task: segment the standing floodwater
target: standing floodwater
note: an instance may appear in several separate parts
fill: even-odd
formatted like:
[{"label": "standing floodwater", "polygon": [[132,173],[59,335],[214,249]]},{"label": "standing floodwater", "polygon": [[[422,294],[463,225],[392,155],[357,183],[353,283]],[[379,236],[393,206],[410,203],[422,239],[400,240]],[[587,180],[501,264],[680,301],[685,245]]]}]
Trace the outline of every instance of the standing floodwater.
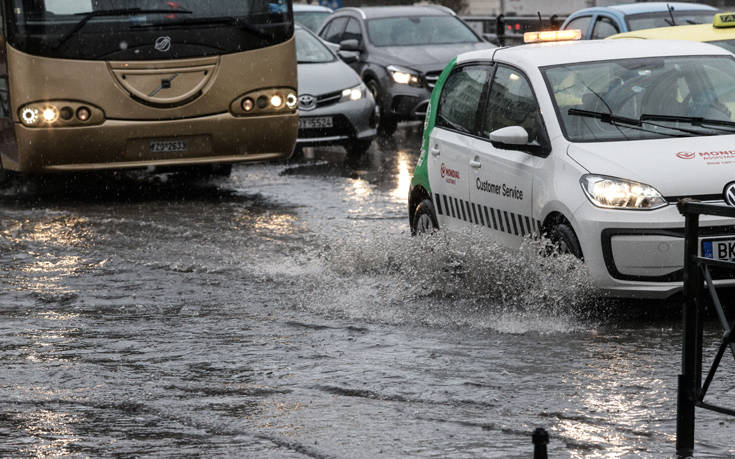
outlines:
[{"label": "standing floodwater", "polygon": [[[317,160],[235,167],[228,179],[199,180],[167,174],[82,175],[12,185],[0,192],[0,264],[0,456],[100,456],[117,455],[279,457],[528,457],[533,450],[530,434],[539,425],[549,430],[551,456],[670,456],[674,453],[676,377],[680,370],[680,318],[676,304],[601,301],[575,259],[540,257],[532,244],[520,252],[505,251],[471,234],[459,237],[410,238],[405,197],[417,154],[418,134],[410,129],[372,151],[358,167],[343,166],[341,152],[316,151]],[[735,455],[734,418],[699,411],[697,421],[698,455]],[[710,393],[725,404],[735,398],[734,365],[726,359]],[[713,356],[714,342],[709,340],[705,356]]]}]

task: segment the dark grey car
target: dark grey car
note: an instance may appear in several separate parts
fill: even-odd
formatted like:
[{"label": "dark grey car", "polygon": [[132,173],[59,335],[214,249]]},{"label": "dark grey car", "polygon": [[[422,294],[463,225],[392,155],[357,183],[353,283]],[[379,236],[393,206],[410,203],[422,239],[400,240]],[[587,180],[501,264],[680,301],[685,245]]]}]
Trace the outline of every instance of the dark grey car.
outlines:
[{"label": "dark grey car", "polygon": [[383,135],[390,135],[395,131],[397,122],[404,120],[420,120],[424,118],[431,92],[439,75],[448,62],[461,53],[473,50],[496,47],[481,38],[449,9],[437,6],[401,6],[387,7],[341,8],[326,20],[317,33],[326,41],[339,44],[343,53],[353,51],[357,58],[349,64],[355,69],[375,97],[380,113],[379,133]]}]

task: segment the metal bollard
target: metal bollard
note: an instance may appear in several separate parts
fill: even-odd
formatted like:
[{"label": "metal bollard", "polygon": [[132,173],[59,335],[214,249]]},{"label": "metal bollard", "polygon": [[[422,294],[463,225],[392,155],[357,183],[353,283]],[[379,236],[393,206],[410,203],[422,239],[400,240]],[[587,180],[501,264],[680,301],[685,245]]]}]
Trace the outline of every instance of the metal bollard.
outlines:
[{"label": "metal bollard", "polygon": [[539,427],[534,431],[532,435],[532,439],[534,446],[534,459],[548,459],[547,445],[549,442],[549,436],[548,432],[544,429]]}]

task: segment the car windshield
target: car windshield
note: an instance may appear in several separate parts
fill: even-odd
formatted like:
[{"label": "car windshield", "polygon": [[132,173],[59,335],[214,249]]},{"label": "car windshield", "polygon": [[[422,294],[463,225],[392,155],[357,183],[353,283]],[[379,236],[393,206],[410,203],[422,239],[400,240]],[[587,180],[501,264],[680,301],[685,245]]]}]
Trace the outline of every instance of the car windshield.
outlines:
[{"label": "car windshield", "polygon": [[728,39],[730,40],[725,40],[713,41],[707,42],[707,43],[715,45],[727,50],[728,51],[732,53],[735,53],[735,39]]},{"label": "car windshield", "polygon": [[374,19],[368,21],[368,33],[373,46],[409,46],[466,43],[474,43],[479,41],[476,35],[463,23],[458,19],[452,16],[411,16],[407,17],[397,17]]},{"label": "car windshield", "polygon": [[317,38],[308,32],[302,29],[296,29],[295,36],[296,51],[298,63],[319,63],[330,62],[335,60],[333,53]]},{"label": "car windshield", "polygon": [[576,142],[611,141],[649,139],[668,137],[731,134],[735,133],[735,59],[731,56],[684,56],[617,60],[560,65],[541,68],[552,97],[562,128],[568,140]]},{"label": "car windshield", "polygon": [[294,12],[294,20],[305,27],[314,32],[316,32],[324,21],[331,13],[327,11],[309,11],[307,12]]},{"label": "car windshield", "polygon": [[[11,45],[25,52],[46,57],[115,60],[136,60],[191,57],[229,53],[264,47],[285,41],[292,36],[293,30],[290,7],[291,2],[286,0],[175,0],[10,0],[11,10],[15,12],[8,20],[8,40]],[[167,36],[174,45],[164,57],[148,50],[159,36]]]},{"label": "car windshield", "polygon": [[673,11],[674,20],[672,25],[671,14],[667,11],[660,12],[639,14],[625,16],[629,31],[653,28],[664,27],[675,25],[702,24],[711,23],[717,11]]}]

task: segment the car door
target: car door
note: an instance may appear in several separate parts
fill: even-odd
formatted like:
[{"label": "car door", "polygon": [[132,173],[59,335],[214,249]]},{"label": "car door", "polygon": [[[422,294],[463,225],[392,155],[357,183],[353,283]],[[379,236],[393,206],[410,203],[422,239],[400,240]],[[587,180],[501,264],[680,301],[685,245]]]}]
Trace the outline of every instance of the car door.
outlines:
[{"label": "car door", "polygon": [[[498,64],[490,85],[479,131],[480,135],[472,140],[472,153],[468,163],[470,171],[470,201],[478,212],[479,224],[492,233],[494,238],[503,245],[514,248],[519,247],[525,238],[539,236],[541,224],[537,221],[533,206],[533,182],[538,170],[543,167],[548,142],[541,118],[537,101],[531,85],[524,73],[510,66]],[[527,145],[507,145],[490,142],[490,133],[510,126],[521,126],[527,131],[529,140]]]},{"label": "car door", "polygon": [[468,197],[470,180],[469,163],[472,136],[477,135],[477,122],[479,103],[489,77],[490,66],[476,64],[456,67],[445,83],[439,100],[435,125],[430,134],[428,158],[429,179],[438,220],[440,227],[452,230],[460,230],[473,226],[474,220]]}]

